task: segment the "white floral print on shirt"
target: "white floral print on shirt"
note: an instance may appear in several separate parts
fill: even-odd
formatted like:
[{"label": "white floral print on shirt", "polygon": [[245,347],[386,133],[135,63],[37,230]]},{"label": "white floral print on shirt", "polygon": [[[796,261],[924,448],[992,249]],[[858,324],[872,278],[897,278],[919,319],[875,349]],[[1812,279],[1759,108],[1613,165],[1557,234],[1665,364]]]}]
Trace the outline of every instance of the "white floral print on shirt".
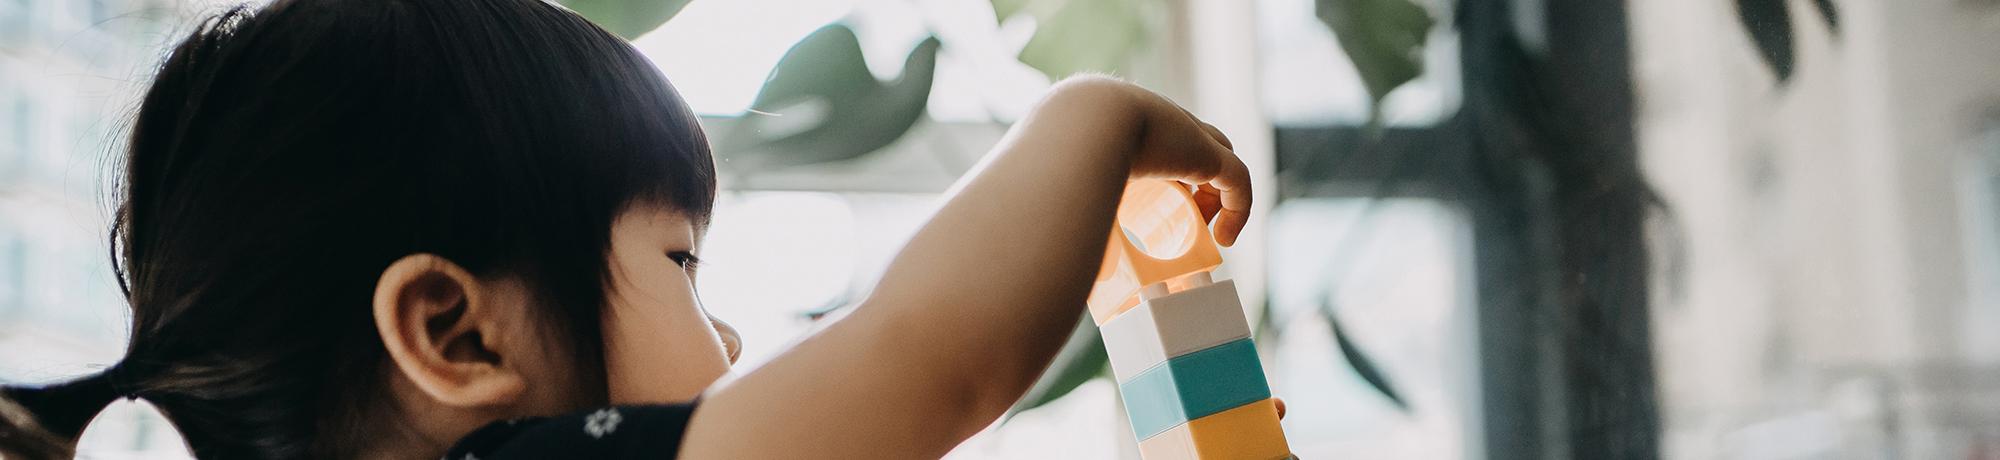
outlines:
[{"label": "white floral print on shirt", "polygon": [[605,435],[614,432],[622,419],[621,414],[615,409],[608,408],[596,411],[587,416],[583,430],[594,439],[600,439]]}]

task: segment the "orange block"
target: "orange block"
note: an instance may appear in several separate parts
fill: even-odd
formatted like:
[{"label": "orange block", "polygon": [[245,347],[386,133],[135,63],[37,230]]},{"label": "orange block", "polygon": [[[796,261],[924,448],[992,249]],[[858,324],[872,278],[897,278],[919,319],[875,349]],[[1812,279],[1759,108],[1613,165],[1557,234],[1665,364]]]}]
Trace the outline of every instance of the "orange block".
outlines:
[{"label": "orange block", "polygon": [[1273,460],[1293,458],[1281,429],[1274,401],[1267,399],[1193,420],[1140,442],[1141,456],[1147,460]]},{"label": "orange block", "polygon": [[1166,288],[1162,293],[1173,291],[1176,286],[1188,284],[1192,275],[1211,271],[1222,263],[1219,249],[1188,188],[1177,182],[1161,180],[1130,181],[1122,197],[1103,263],[1087,303],[1096,323],[1101,325],[1138,304],[1140,291],[1150,285],[1164,283]]}]

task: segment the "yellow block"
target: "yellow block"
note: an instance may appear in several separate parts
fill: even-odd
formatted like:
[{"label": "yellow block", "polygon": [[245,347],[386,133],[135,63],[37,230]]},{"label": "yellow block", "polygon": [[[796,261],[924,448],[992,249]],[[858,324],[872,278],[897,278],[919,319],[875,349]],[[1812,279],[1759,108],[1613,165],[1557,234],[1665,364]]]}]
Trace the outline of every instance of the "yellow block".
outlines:
[{"label": "yellow block", "polygon": [[1200,418],[1175,427],[1145,440],[1140,443],[1141,456],[1146,460],[1274,460],[1292,458],[1289,448],[1280,426],[1274,401],[1267,399]]}]

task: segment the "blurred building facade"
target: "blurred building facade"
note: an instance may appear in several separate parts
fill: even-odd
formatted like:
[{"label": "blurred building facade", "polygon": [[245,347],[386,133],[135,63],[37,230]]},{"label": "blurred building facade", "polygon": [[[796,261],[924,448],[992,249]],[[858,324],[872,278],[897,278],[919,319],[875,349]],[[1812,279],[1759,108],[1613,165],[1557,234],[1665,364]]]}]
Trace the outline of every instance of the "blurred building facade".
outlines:
[{"label": "blurred building facade", "polygon": [[139,82],[151,69],[134,63],[154,63],[163,42],[165,2],[148,0],[0,0],[0,324],[37,324],[41,328],[0,328],[0,347],[29,352],[0,354],[0,379],[35,380],[76,374],[76,369],[46,369],[71,363],[107,363],[121,355],[123,330],[105,330],[98,315],[123,312],[104,245],[110,206],[109,175],[120,156],[115,150]]},{"label": "blurred building facade", "polygon": [[[105,243],[111,206],[109,174],[120,157],[117,148],[130,108],[165,43],[175,6],[160,0],[0,0],[0,351],[0,382],[45,382],[87,373],[116,361],[124,353],[126,310],[111,272]],[[178,450],[178,441],[155,413],[135,410],[132,404],[116,404],[101,417],[114,420],[85,441],[84,450],[123,452],[142,456]]]},{"label": "blurred building facade", "polygon": [[1792,1],[1797,68],[1788,82],[1778,82],[1752,46],[1732,2],[1630,1],[1641,150],[1647,172],[1670,208],[1657,233],[1664,261],[1658,269],[1654,314],[1668,458],[1995,458],[2000,449],[2000,269],[2000,63],[2000,2],[1964,0],[1834,2],[1841,8],[1837,27],[1817,15],[1810,2]]}]

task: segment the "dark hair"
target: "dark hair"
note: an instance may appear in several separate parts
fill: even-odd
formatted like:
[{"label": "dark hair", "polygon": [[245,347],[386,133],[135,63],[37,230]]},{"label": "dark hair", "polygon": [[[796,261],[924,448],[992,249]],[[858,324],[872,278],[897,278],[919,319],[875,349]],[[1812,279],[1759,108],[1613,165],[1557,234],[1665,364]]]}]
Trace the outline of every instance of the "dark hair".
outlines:
[{"label": "dark hair", "polygon": [[31,413],[17,404],[4,398],[0,398],[0,458],[30,460],[71,458],[74,453],[68,442],[42,430]]},{"label": "dark hair", "polygon": [[233,8],[202,23],[163,63],[134,120],[113,241],[114,263],[134,318],[127,357],[101,375],[44,388],[7,388],[7,395],[30,409],[51,433],[73,440],[87,420],[117,397],[144,397],[180,429],[197,456],[239,458],[349,457],[367,418],[382,418],[386,354],[372,323],[370,300],[380,272],[402,256],[419,253],[437,254],[480,276],[516,276],[526,282],[583,370],[603,382],[599,322],[607,281],[610,228],[619,211],[640,203],[669,207],[705,224],[715,193],[714,165],[695,117],[654,66],[625,42],[560,7],[540,0],[281,0],[259,9]]}]

